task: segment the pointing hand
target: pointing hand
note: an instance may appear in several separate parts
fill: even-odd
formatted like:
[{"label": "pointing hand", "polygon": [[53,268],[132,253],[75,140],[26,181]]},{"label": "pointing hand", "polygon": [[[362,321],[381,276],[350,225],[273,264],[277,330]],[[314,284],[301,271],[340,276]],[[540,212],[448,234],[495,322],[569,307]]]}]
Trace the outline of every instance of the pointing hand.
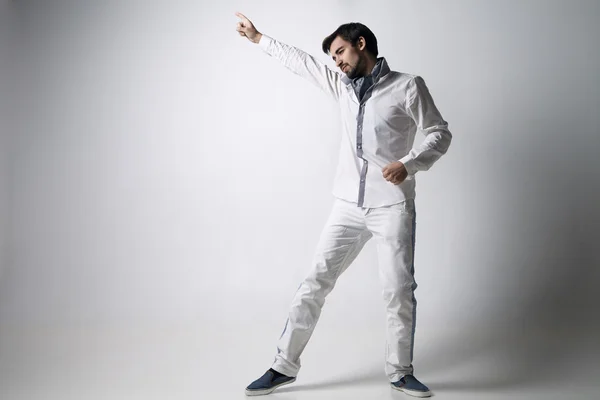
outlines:
[{"label": "pointing hand", "polygon": [[248,38],[252,42],[258,44],[262,36],[260,32],[259,33],[253,24],[247,17],[240,13],[236,11],[236,16],[240,18],[241,21],[237,23],[237,30],[240,36],[244,36]]}]

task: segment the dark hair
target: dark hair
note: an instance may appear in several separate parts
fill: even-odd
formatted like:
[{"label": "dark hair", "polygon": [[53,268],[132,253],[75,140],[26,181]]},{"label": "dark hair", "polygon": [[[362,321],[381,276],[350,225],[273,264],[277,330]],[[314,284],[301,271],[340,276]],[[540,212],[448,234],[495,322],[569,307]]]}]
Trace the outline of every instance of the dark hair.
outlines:
[{"label": "dark hair", "polygon": [[376,58],[378,55],[377,39],[371,30],[366,26],[360,23],[354,22],[341,25],[330,35],[323,40],[322,47],[325,54],[330,54],[329,50],[333,41],[339,36],[343,39],[349,42],[354,46],[358,43],[359,38],[362,36],[365,40],[366,44],[366,49]]}]

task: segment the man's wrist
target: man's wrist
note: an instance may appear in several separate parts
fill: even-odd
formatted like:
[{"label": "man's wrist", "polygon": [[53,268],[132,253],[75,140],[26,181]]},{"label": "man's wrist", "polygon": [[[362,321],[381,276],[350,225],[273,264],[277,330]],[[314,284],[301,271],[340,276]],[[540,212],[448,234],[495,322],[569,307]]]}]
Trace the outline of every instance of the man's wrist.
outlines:
[{"label": "man's wrist", "polygon": [[408,174],[409,175],[415,175],[417,172],[417,168],[415,164],[415,160],[409,155],[408,155],[397,161],[402,163]]}]

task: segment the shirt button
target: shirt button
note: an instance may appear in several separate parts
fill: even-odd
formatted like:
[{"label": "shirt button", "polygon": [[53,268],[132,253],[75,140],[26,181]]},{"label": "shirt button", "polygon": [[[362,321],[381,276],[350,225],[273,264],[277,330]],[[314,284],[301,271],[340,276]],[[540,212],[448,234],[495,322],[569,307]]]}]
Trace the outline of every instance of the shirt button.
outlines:
[{"label": "shirt button", "polygon": [[362,145],[360,144],[356,147],[358,147],[358,149],[362,149]]}]

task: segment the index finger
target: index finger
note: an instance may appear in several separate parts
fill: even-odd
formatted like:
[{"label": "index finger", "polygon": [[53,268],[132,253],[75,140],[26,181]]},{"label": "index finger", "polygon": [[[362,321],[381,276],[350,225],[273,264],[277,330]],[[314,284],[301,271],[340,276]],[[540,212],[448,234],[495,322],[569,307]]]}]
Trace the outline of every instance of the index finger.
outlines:
[{"label": "index finger", "polygon": [[240,18],[245,22],[250,23],[250,21],[246,16],[239,12],[236,12],[235,15]]}]

